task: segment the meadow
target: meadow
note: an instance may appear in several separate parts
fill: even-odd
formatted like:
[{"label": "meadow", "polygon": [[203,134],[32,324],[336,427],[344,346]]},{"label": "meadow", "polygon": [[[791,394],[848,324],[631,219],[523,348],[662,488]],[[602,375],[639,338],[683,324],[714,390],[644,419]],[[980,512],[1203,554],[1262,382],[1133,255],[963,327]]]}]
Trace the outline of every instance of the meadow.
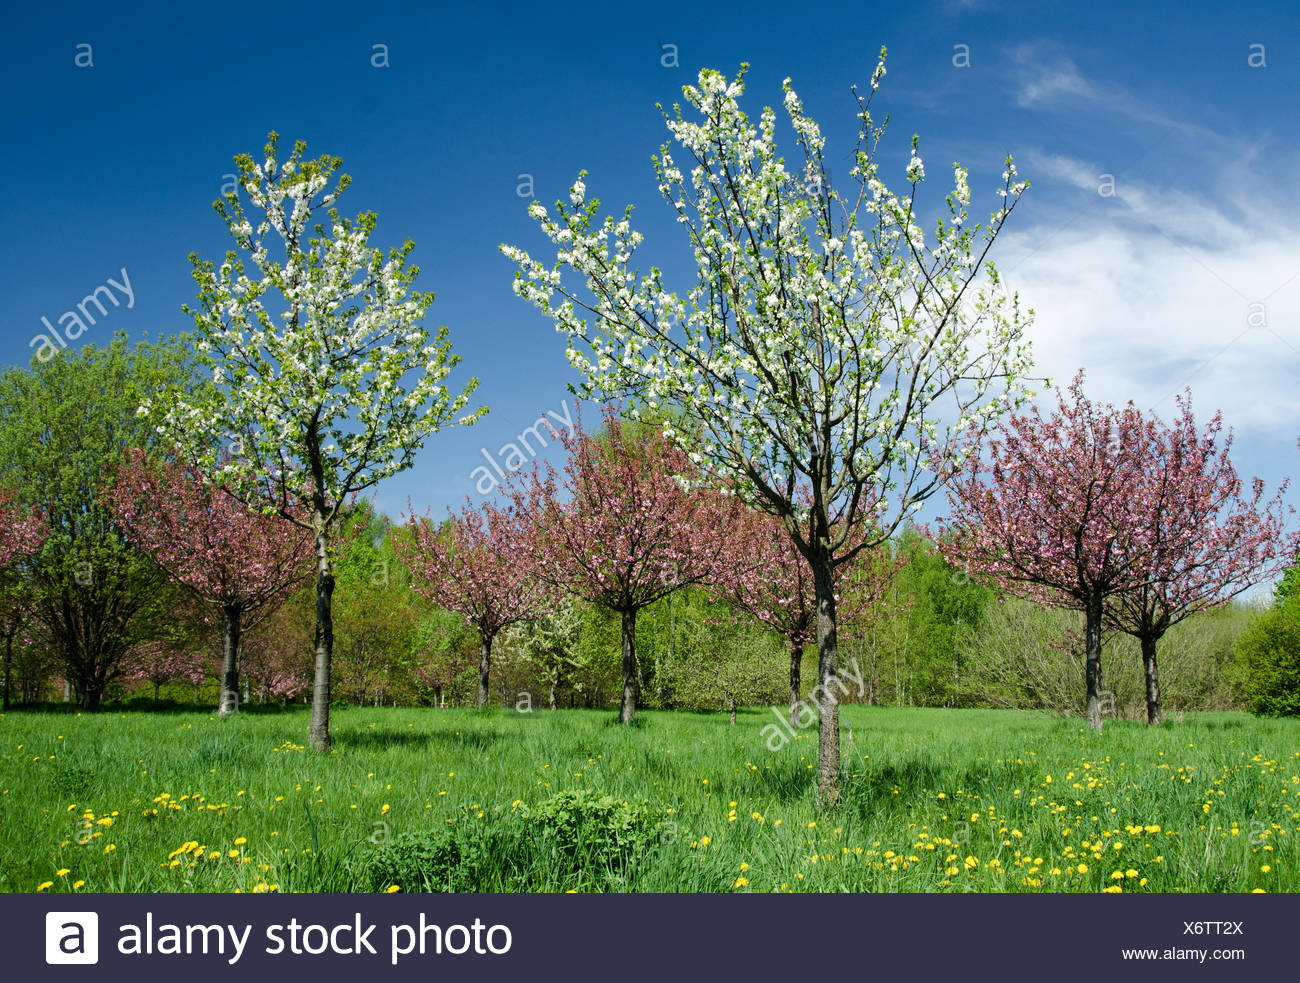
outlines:
[{"label": "meadow", "polygon": [[771,709],[742,710],[734,727],[725,714],[645,711],[631,728],[617,726],[610,711],[340,708],[334,712],[335,750],[326,758],[306,751],[307,710],[251,708],[228,720],[187,708],[83,714],[60,709],[0,714],[0,890],[12,892],[521,891],[1183,892],[1296,891],[1300,886],[1300,723],[1228,713],[1192,714],[1159,727],[1113,720],[1097,735],[1078,720],[1006,710],[898,709],[850,705],[842,709],[845,773],[840,805],[820,812],[814,805],[815,726],[771,752],[760,730],[776,719]]}]

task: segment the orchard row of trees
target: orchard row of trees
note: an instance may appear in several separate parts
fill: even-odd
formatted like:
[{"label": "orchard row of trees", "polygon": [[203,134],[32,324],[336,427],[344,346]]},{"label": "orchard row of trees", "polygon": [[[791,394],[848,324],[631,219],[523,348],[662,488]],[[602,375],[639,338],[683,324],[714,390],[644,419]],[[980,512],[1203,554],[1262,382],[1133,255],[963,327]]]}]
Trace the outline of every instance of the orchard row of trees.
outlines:
[{"label": "orchard row of trees", "polygon": [[[841,668],[841,632],[886,597],[901,534],[929,498],[951,485],[955,517],[939,539],[948,558],[1001,589],[1085,612],[1088,721],[1101,727],[1101,633],[1109,625],[1142,639],[1153,723],[1160,713],[1154,644],[1180,617],[1223,601],[1295,552],[1281,537],[1281,504],[1242,494],[1217,428],[1197,432],[1188,406],[1172,428],[1135,410],[1091,407],[1076,380],[1075,403],[1050,419],[1015,415],[1033,395],[1027,330],[1033,319],[1003,287],[988,253],[1027,187],[1008,156],[988,222],[971,222],[968,171],[954,164],[951,189],[926,233],[916,199],[927,172],[914,137],[899,195],[882,180],[884,126],[870,107],[885,71],[883,49],[867,94],[857,95],[856,143],[845,189],[830,184],[826,140],[787,80],[781,102],[796,154],[779,152],[775,109],[753,120],[739,107],[745,80],[705,69],[665,119],[671,140],[654,159],[661,194],[687,236],[695,280],[676,293],[658,268],[635,265],[643,238],[626,214],[602,218],[581,174],[553,212],[534,202],[528,210],[555,253],[548,262],[515,245],[501,247],[517,268],[514,290],[564,333],[579,393],[622,408],[599,435],[573,437],[565,471],[518,474],[501,501],[441,525],[417,518],[397,547],[419,595],[462,616],[479,637],[479,692],[486,697],[494,638],[520,623],[548,620],[560,636],[563,606],[576,598],[619,619],[620,719],[630,722],[638,700],[637,618],[683,589],[709,590],[786,640],[793,714],[808,711],[819,723],[819,798],[834,803],[840,767],[838,704],[850,691]],[[474,423],[485,410],[468,408],[476,382],[447,386],[457,362],[446,333],[421,326],[433,295],[416,290],[411,241],[387,252],[370,244],[376,216],[342,217],[335,203],[350,184],[336,157],[305,158],[301,142],[283,160],[273,133],[260,160],[237,156],[238,186],[216,205],[234,244],[219,262],[191,256],[198,293],[192,341],[128,350],[118,344],[92,383],[74,355],[7,377],[1,459],[21,498],[18,523],[43,523],[44,543],[30,554],[32,531],[13,533],[21,580],[35,587],[34,616],[62,653],[83,704],[94,706],[130,651],[157,638],[139,627],[173,604],[167,590],[182,591],[223,626],[223,711],[235,707],[240,640],[247,623],[271,617],[309,562],[314,586],[311,746],[327,751],[335,639],[334,595],[355,497],[406,467],[439,429]],[[85,387],[105,383],[134,424],[100,427]],[[817,646],[814,684],[800,708],[796,685],[804,640]],[[113,458],[115,490],[104,492],[103,461]],[[40,403],[40,386],[59,390],[60,401]],[[73,435],[70,457],[49,434]],[[720,650],[704,671],[723,673]]]},{"label": "orchard row of trees", "polygon": [[[347,511],[353,533],[342,548],[344,614],[338,675],[346,700],[438,700],[476,662],[479,705],[487,703],[493,642],[521,625],[507,641],[507,684],[500,697],[555,702],[557,690],[585,703],[603,703],[611,669],[598,641],[616,628],[603,647],[622,650],[620,702],[629,717],[648,678],[652,705],[737,706],[774,697],[772,647],[754,631],[735,630],[745,621],[778,637],[786,654],[792,726],[804,712],[802,658],[814,618],[812,583],[798,555],[769,516],[701,486],[681,485],[693,465],[653,427],[608,416],[601,432],[588,436],[579,425],[561,438],[570,456],[561,476],[549,469],[515,477],[501,505],[489,503],[437,523],[424,516],[394,528],[362,502]],[[304,650],[310,606],[299,589],[311,563],[310,538],[288,522],[243,508],[189,467],[126,449],[98,493],[131,540],[184,591],[155,635],[124,653],[113,679],[159,687],[180,680],[197,687],[209,674],[205,652],[214,627],[221,640],[219,713],[235,711],[241,673],[260,699],[295,696],[311,688]],[[894,539],[873,565],[855,564],[836,593],[848,620],[848,648],[865,672],[866,688],[848,698],[900,703],[1069,707],[1074,645],[1068,628],[1040,617],[986,617],[991,594],[941,556],[962,556],[959,539],[940,540],[938,551],[917,532]],[[38,515],[7,508],[6,557],[37,548],[43,532]],[[649,629],[653,669],[637,661],[637,614],[677,595],[668,626]],[[1227,678],[1177,700],[1183,707],[1231,705]],[[1229,670],[1230,646],[1220,645],[1189,671],[1201,682],[1210,669]],[[1185,603],[1167,615],[1173,625],[1197,609]],[[1118,522],[1098,506],[1092,519],[1113,528]],[[1099,705],[1117,702],[1115,687],[1097,694]],[[1036,445],[1033,461],[1047,465],[1051,455]],[[1108,627],[1115,627],[1123,609],[1108,609]],[[1152,661],[1144,646],[1150,698]],[[28,637],[21,650],[40,650]]]},{"label": "orchard row of trees", "polygon": [[[946,562],[935,544],[911,529],[896,540],[883,603],[861,605],[858,587],[845,610],[845,652],[864,684],[845,699],[886,705],[1006,706],[1077,713],[1076,680],[1082,678],[1082,631],[1073,617],[1030,602],[1003,600]],[[473,704],[480,698],[481,635],[462,615],[423,600],[403,556],[411,553],[414,536],[436,527],[426,521],[395,525],[362,502],[348,514],[355,533],[344,546],[338,565],[338,630],[334,677],[334,698],[354,703]],[[806,670],[792,681],[788,674],[802,656],[802,646],[792,648],[786,631],[798,630],[799,617],[783,613],[796,605],[771,605],[780,622],[759,621],[734,603],[734,585],[684,587],[642,610],[636,627],[637,683],[641,704],[660,708],[725,709],[780,702],[790,691],[808,694],[814,681]],[[516,708],[619,705],[621,698],[620,615],[566,594],[547,609],[492,636],[491,686],[483,686],[491,703]],[[151,627],[161,636],[128,651],[106,695],[130,692],[227,703],[232,683],[223,671],[221,618],[190,591],[178,595],[167,619]],[[256,621],[241,638],[238,672],[244,700],[262,702],[303,697],[311,692],[313,590],[300,584],[279,608]],[[1178,709],[1224,709],[1241,705],[1233,645],[1251,612],[1234,610],[1195,619],[1177,637],[1170,655],[1172,705]],[[19,699],[39,699],[68,672],[36,624],[9,648],[7,664]],[[1125,665],[1102,696],[1105,713],[1128,717],[1143,706],[1139,652],[1117,638],[1112,657]],[[445,521],[440,536],[450,540],[456,526]],[[755,555],[763,543],[747,540]]]}]

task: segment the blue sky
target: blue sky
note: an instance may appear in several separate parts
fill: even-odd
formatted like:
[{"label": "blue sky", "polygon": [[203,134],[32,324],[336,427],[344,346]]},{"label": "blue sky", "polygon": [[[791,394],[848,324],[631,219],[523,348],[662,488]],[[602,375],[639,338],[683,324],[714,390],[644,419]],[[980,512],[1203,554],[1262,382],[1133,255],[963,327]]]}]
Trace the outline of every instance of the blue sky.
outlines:
[{"label": "blue sky", "polygon": [[[899,184],[914,131],[927,162],[968,164],[976,214],[987,214],[1003,157],[1011,151],[1032,185],[994,253],[1006,278],[1038,312],[1033,337],[1038,371],[1063,382],[1082,365],[1093,397],[1173,412],[1172,394],[1191,385],[1198,416],[1220,409],[1236,432],[1239,470],[1275,484],[1300,461],[1294,379],[1300,364],[1300,220],[1296,208],[1300,142],[1294,123],[1300,80],[1300,14],[1294,6],[941,2],[912,4],[566,5],[282,3],[201,12],[181,6],[73,4],[8,13],[2,48],[5,216],[0,258],[6,304],[0,363],[26,364],[43,315],[53,320],[125,267],[134,297],[132,308],[112,308],[79,341],[105,342],[119,328],[134,338],[188,328],[180,307],[195,296],[186,255],[220,256],[230,241],[212,207],[236,152],[259,152],[269,129],[342,159],[354,185],[341,201],[345,213],[376,210],[378,246],[414,238],[422,288],[437,293],[429,325],[445,324],[490,414],[474,428],[432,437],[414,469],[380,486],[378,504],[388,511],[443,509],[474,493],[474,469],[544,412],[563,409],[570,372],[560,335],[511,292],[512,265],[496,251],[503,240],[544,251],[517,189],[529,174],[538,199],[549,205],[585,167],[589,192],[614,210],[634,202],[650,255],[671,269],[682,242],[656,192],[649,159],[666,137],[655,102],[672,103],[700,68],[751,64],[746,97],[752,112],[778,101],[787,74],[834,147],[851,142],[855,120],[849,85],[868,81],[880,44],[889,46],[889,73],[875,104],[892,115],[885,165]],[[925,192],[939,202],[946,168],[932,166]],[[91,67],[77,67],[78,45],[90,45]],[[375,67],[376,44],[387,46],[388,67]]]}]

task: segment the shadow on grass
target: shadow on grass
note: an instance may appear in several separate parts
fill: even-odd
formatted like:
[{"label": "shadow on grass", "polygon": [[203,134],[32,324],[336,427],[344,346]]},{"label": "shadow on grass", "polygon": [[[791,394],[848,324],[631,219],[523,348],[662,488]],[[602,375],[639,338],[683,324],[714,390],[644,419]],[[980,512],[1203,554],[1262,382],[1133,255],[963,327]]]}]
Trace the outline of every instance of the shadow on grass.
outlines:
[{"label": "shadow on grass", "polygon": [[385,750],[399,748],[443,748],[461,751],[470,750],[484,750],[497,744],[503,737],[495,731],[442,729],[418,731],[413,729],[387,728],[366,728],[358,730],[335,728],[332,733],[334,749],[354,748],[369,750]]},{"label": "shadow on grass", "polygon": [[[6,713],[30,713],[75,715],[80,713],[95,715],[148,713],[153,714],[184,715],[204,714],[215,715],[218,709],[215,703],[162,700],[155,701],[147,698],[138,698],[129,700],[104,702],[95,710],[83,710],[74,702],[50,701],[12,704]],[[273,716],[304,711],[308,708],[301,704],[251,704],[241,704],[239,713],[254,716]]]}]

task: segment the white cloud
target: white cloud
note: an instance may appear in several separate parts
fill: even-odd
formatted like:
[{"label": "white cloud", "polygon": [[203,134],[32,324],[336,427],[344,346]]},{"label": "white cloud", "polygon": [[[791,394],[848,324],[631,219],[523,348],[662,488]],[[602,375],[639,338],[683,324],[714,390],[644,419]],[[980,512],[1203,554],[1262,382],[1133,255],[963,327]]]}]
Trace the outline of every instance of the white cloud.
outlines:
[{"label": "white cloud", "polygon": [[1023,107],[1057,103],[1062,97],[1088,97],[1094,95],[1094,89],[1082,75],[1073,61],[1054,44],[1039,41],[1022,43],[1011,48],[1009,54],[1017,69],[1015,74],[1017,103]]},{"label": "white cloud", "polygon": [[1123,118],[1171,131],[1204,147],[1225,145],[1222,136],[1211,128],[1168,115],[1120,85],[1096,81],[1085,76],[1060,44],[1045,39],[1017,44],[1007,49],[1013,68],[1009,82],[1018,106],[1037,110],[1070,109]]},{"label": "white cloud", "polygon": [[[1190,385],[1199,419],[1223,409],[1226,422],[1240,430],[1296,431],[1295,380],[1300,372],[1300,230],[1262,219],[1263,207],[1245,215],[1208,196],[1117,179],[1117,197],[1103,200],[1096,192],[1098,168],[1086,162],[1042,155],[1027,172],[1071,185],[1084,193],[1066,192],[1063,201],[1030,227],[1007,232],[999,245],[999,266],[1007,281],[1038,314],[1032,334],[1038,371],[1064,383],[1080,366],[1089,369],[1089,395],[1111,402],[1134,400],[1168,418],[1174,410],[1172,395]],[[1273,202],[1273,216],[1284,214],[1282,202]]]}]

